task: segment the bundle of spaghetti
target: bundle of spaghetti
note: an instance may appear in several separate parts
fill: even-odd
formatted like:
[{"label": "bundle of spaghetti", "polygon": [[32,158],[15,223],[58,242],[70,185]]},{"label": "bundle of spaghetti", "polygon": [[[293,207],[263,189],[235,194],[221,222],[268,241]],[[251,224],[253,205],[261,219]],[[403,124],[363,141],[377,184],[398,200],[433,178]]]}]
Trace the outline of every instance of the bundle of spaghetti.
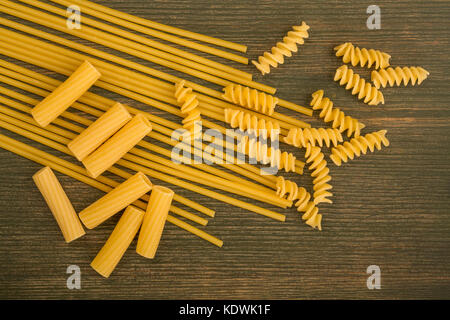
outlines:
[{"label": "bundle of spaghetti", "polygon": [[[54,170],[71,177],[104,192],[108,192],[112,190],[114,186],[101,182],[100,182],[87,176],[87,173],[84,175],[60,164],[58,162],[65,162],[64,160],[54,157],[60,161],[57,162],[51,161],[45,157],[52,156],[42,151],[0,134],[0,148],[2,148],[18,155],[45,166],[48,166]],[[220,247],[224,244],[222,241],[195,227],[168,214],[167,221],[213,244]],[[135,206],[145,210],[147,204],[138,200],[133,203]]]},{"label": "bundle of spaghetti", "polygon": [[137,253],[147,258],[153,259],[156,253],[164,227],[173,195],[173,191],[168,188],[160,186],[155,186],[152,191],[150,197],[138,239],[136,250]]},{"label": "bundle of spaghetti", "polygon": [[[27,2],[32,5],[44,8],[47,10],[63,16],[65,18],[60,18],[54,15],[6,0],[1,3],[7,7],[11,8],[15,15],[26,17],[26,19],[53,29],[63,32],[115,49],[172,69],[198,77],[219,85],[232,81],[236,82],[265,91],[265,90],[274,91],[275,89],[265,85],[237,76],[167,53],[152,48],[116,35],[105,32],[101,30],[114,30],[124,36],[124,32],[128,37],[128,32],[113,27],[85,17],[82,30],[74,28],[67,28],[66,21],[66,11],[40,2],[36,0],[31,1],[25,0],[19,1]],[[95,28],[90,27],[85,24],[95,25]],[[193,67],[200,68],[202,71],[192,68]],[[169,58],[178,62],[166,60]],[[154,55],[158,54],[164,58]],[[244,58],[246,63],[248,59]]]},{"label": "bundle of spaghetti", "polygon": [[278,122],[266,121],[265,119],[261,119],[256,116],[249,114],[249,113],[233,109],[225,109],[224,112],[225,118],[225,122],[229,124],[233,128],[238,128],[242,131],[248,131],[248,133],[253,134],[258,137],[261,136],[265,139],[270,138],[272,140],[277,138],[280,132],[280,126]]},{"label": "bundle of spaghetti", "polygon": [[115,188],[107,194],[90,205],[79,213],[79,217],[85,226],[90,229],[94,228],[102,223],[138,199],[152,189],[152,183],[142,172],[138,172]]},{"label": "bundle of spaghetti", "polygon": [[44,198],[52,213],[61,231],[66,242],[68,243],[84,235],[85,232],[72,205],[65,192],[52,170],[48,167],[45,167],[33,175],[33,180]]},{"label": "bundle of spaghetti", "polygon": [[142,114],[138,114],[96,150],[84,159],[82,162],[91,176],[95,178],[115,163],[137,144],[152,130],[152,126],[146,117]]},{"label": "bundle of spaghetti", "polygon": [[[36,36],[84,52],[88,53],[93,55],[125,66],[170,82],[176,83],[182,79],[171,75],[119,57],[63,38],[5,19],[0,18],[0,23],[7,26]],[[212,105],[226,107],[227,104],[221,100],[222,93],[218,91],[199,85],[195,83],[189,82],[188,85],[198,92],[203,93],[207,95],[198,95],[202,106],[203,101]],[[164,82],[141,75],[133,72],[133,76],[139,77],[139,80],[143,83],[147,83],[160,88],[168,90],[168,84]],[[287,101],[279,99],[279,105],[305,114],[311,116],[312,113],[310,109],[302,107]],[[9,14],[15,15],[27,20],[34,17],[25,14],[25,13],[12,10],[6,7],[0,6],[0,10]],[[111,64],[115,75],[120,68]],[[269,90],[272,95],[276,90]],[[100,65],[98,61],[94,61],[96,65]],[[295,119],[288,117],[293,123]],[[83,61],[89,57],[84,56]],[[71,56],[66,51],[66,56]],[[69,53],[75,53],[69,51]]]},{"label": "bundle of spaghetti", "polygon": [[[149,175],[153,175],[155,171],[148,171],[150,167],[162,172],[167,172],[167,167],[171,167],[177,170],[170,171],[170,174],[177,176],[199,183],[214,187],[222,190],[241,195],[285,208],[293,204],[288,201],[281,201],[277,198],[272,196],[271,190],[259,188],[251,188],[245,185],[237,185],[233,182],[206,174],[194,169],[182,166],[178,166],[169,160],[162,159],[148,153],[136,149],[131,151],[139,156],[134,156],[130,154],[124,155],[124,159],[116,163],[136,171],[142,171]],[[38,128],[18,120],[11,119],[7,116],[3,116],[1,113],[7,112],[13,116],[32,123],[31,117],[20,116],[0,106],[0,120],[4,120],[37,133],[44,136],[64,144],[74,135],[67,131],[51,126],[46,130]],[[54,148],[69,155],[70,151],[64,146],[50,142],[44,138],[31,136],[22,130],[2,124],[1,126],[9,130],[19,134],[24,135],[31,139]],[[110,171],[126,179],[132,175],[122,172],[115,168],[111,168]],[[261,211],[266,215],[275,219],[282,218],[277,214],[271,214],[270,211]],[[163,164],[158,164],[147,159],[155,160]],[[64,126],[63,119],[59,125]],[[179,196],[175,199],[180,202]],[[77,131],[83,131],[79,127]],[[202,210],[205,214],[209,213]]]},{"label": "bundle of spaghetti", "polygon": [[392,57],[388,54],[379,50],[369,49],[356,47],[351,43],[347,42],[335,47],[336,55],[338,57],[342,57],[344,63],[350,63],[354,66],[360,64],[363,68],[367,62],[367,67],[371,68],[374,63],[375,70],[376,69],[389,67],[389,59]]},{"label": "bundle of spaghetti", "polygon": [[[84,8],[90,8],[106,15],[113,17],[117,17],[125,21],[131,21],[149,28],[160,30],[169,33],[176,34],[185,38],[189,38],[227,48],[246,53],[247,47],[243,45],[232,43],[232,42],[216,38],[188,31],[149,20],[129,14],[85,0],[74,0],[77,4],[85,6]],[[98,16],[92,13],[87,13],[91,15]],[[163,39],[170,41],[168,37]],[[133,29],[144,33],[141,30]]]},{"label": "bundle of spaghetti", "polygon": [[275,148],[274,146],[268,146],[268,143],[254,138],[251,138],[247,135],[243,135],[240,140],[238,147],[238,151],[242,153],[247,155],[251,159],[253,159],[263,164],[270,164],[270,167],[275,169],[282,170],[284,169],[287,172],[294,172],[302,174],[304,169],[296,167],[296,157],[291,153],[286,152],[282,152],[279,148]]},{"label": "bundle of spaghetti", "polygon": [[184,116],[183,122],[183,128],[190,131],[194,138],[198,137],[202,133],[198,131],[199,126],[195,123],[201,121],[201,114],[198,108],[199,103],[196,95],[192,93],[192,88],[185,87],[185,79],[175,85],[175,91],[174,95],[181,108],[181,112]]},{"label": "bundle of spaghetti", "polygon": [[109,277],[121,259],[127,249],[135,237],[142,223],[144,215],[144,211],[141,210],[130,205],[124,212],[115,227],[113,231],[104,245],[90,264],[92,268],[105,278]]},{"label": "bundle of spaghetti", "polygon": [[356,137],[360,135],[360,131],[366,126],[354,118],[345,115],[343,111],[338,108],[334,107],[333,103],[330,99],[326,97],[324,99],[324,90],[318,90],[312,94],[312,99],[310,104],[314,110],[321,110],[319,116],[321,118],[326,122],[332,121],[331,128],[337,128],[341,132],[347,131],[347,137],[351,137],[352,134]]},{"label": "bundle of spaghetti", "polygon": [[329,169],[326,160],[324,159],[324,155],[319,147],[314,147],[309,144],[306,148],[305,156],[306,160],[306,163],[310,163],[309,169],[312,170],[311,175],[314,178],[313,183],[314,196],[314,200],[313,200],[316,205],[320,203],[332,203],[332,200],[328,199],[333,194],[327,190],[332,189],[332,186],[327,183],[331,180],[331,176],[329,174]]},{"label": "bundle of spaghetti", "polygon": [[101,75],[88,61],[84,61],[71,75],[70,77],[43,100],[34,107],[32,113],[33,117],[43,128],[54,120],[90,88]]},{"label": "bundle of spaghetti", "polygon": [[[44,76],[10,63],[0,60],[0,64],[19,71],[31,76],[31,79],[10,70],[0,68],[0,72],[5,73],[11,76],[18,77],[23,81],[35,84],[50,90],[59,83],[58,81]],[[241,164],[237,165],[227,164],[221,164],[229,169],[259,182],[272,188],[272,183],[268,176],[259,176],[259,169],[247,164]],[[115,103],[113,101],[91,93],[87,93],[88,98],[81,97],[79,101],[86,102],[101,110],[107,110],[107,106]],[[9,84],[42,96],[46,96],[47,92],[6,77],[0,76],[0,80]],[[212,172],[226,178],[246,184],[252,185],[253,187],[258,186],[234,175],[228,174],[224,174],[224,172],[207,165],[201,165],[204,171]],[[20,94],[5,88],[0,87],[0,89],[3,93],[30,104],[35,104],[36,100]],[[167,150],[142,140],[139,144],[150,150],[163,153],[170,158],[172,153]],[[76,102],[73,107],[98,117],[103,113],[101,112]],[[170,138],[156,133],[152,131],[149,136],[172,146],[177,145]],[[148,113],[145,114],[152,120],[174,128],[180,127],[171,122]],[[173,133],[170,129],[154,124],[154,128],[169,136]],[[203,154],[204,158],[212,162],[218,162],[216,158]],[[140,112],[132,107],[125,106],[130,112],[135,113]],[[66,112],[65,116],[76,121],[80,121],[79,116],[76,120]],[[67,122],[65,126],[73,131],[73,125]],[[196,149],[194,154],[202,156],[201,150]],[[9,103],[15,103],[10,100]],[[89,125],[90,122],[84,124]],[[76,128],[74,131],[78,132]]]},{"label": "bundle of spaghetti", "polygon": [[83,160],[103,143],[127,123],[132,117],[123,105],[119,103],[114,105],[74,139],[68,143],[68,147],[79,161]]},{"label": "bundle of spaghetti", "polygon": [[271,52],[266,52],[261,56],[258,57],[258,61],[251,61],[263,75],[270,73],[270,67],[276,68],[280,64],[284,64],[284,56],[288,57],[292,57],[292,52],[298,52],[297,44],[304,44],[304,39],[309,37],[308,31],[310,27],[304,22],[299,26],[293,26],[292,28],[293,30],[288,32],[286,36],[283,38],[283,42],[278,42],[276,46],[272,47]]},{"label": "bundle of spaghetti", "polygon": [[291,128],[287,136],[283,138],[283,141],[288,144],[297,147],[301,147],[306,148],[309,143],[314,147],[317,143],[321,148],[324,142],[327,147],[330,147],[330,141],[335,147],[338,143],[343,141],[341,131],[335,128],[331,129],[332,128],[323,129],[325,128]]},{"label": "bundle of spaghetti", "polygon": [[384,105],[384,97],[381,91],[367,82],[346,65],[343,65],[337,69],[334,77],[334,81],[339,81],[340,86],[346,85],[344,89],[348,90],[352,89],[352,95],[358,94],[358,99],[364,99],[364,103],[368,103],[370,105],[378,105],[380,102]]},{"label": "bundle of spaghetti", "polygon": [[371,80],[376,88],[380,88],[380,84],[384,88],[388,85],[392,87],[393,85],[400,86],[403,81],[403,86],[407,86],[410,81],[413,86],[417,83],[419,85],[428,77],[429,73],[428,71],[421,67],[396,67],[394,68],[390,67],[386,69],[375,70],[371,72]]},{"label": "bundle of spaghetti", "polygon": [[299,212],[304,212],[302,219],[307,221],[304,222],[314,228],[319,228],[317,229],[322,230],[321,226],[322,214],[318,214],[319,210],[315,203],[311,201],[311,197],[310,193],[306,191],[305,187],[300,187],[294,182],[289,180],[285,180],[283,176],[277,176],[276,192],[279,197],[283,197],[289,200],[298,201],[294,204]]},{"label": "bundle of spaghetti", "polygon": [[332,148],[330,157],[333,162],[339,167],[342,163],[342,162],[346,163],[349,159],[353,160],[355,156],[358,157],[362,154],[366,154],[368,148],[372,153],[376,147],[377,150],[380,150],[382,145],[389,146],[389,140],[385,136],[388,130],[381,130],[375,132],[369,133],[364,136],[361,136],[351,139],[350,142],[347,141],[340,145],[336,147]]},{"label": "bundle of spaghetti", "polygon": [[255,89],[253,89],[239,85],[232,84],[223,88],[224,93],[222,96],[225,100],[249,109],[252,109],[261,113],[266,114],[270,116],[274,113],[274,109],[278,102],[278,98],[267,94],[263,92],[260,92]]}]

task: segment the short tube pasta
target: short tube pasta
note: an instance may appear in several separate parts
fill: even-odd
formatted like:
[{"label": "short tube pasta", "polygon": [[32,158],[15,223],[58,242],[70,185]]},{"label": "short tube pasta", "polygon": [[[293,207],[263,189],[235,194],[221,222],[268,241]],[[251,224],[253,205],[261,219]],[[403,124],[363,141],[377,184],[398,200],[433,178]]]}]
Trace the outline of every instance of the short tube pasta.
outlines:
[{"label": "short tube pasta", "polygon": [[78,160],[81,161],[84,159],[117,131],[129,121],[132,117],[125,107],[121,103],[117,103],[113,106],[74,139],[68,143],[68,147]]},{"label": "short tube pasta", "polygon": [[93,177],[96,178],[109,168],[121,158],[138,143],[152,130],[152,126],[145,115],[139,113],[101,146],[82,161],[89,174]]},{"label": "short tube pasta", "polygon": [[106,278],[108,278],[119,262],[134,238],[140,228],[144,215],[144,211],[129,205],[121,217],[113,231],[104,245],[97,255],[91,263],[91,267],[101,275]]},{"label": "short tube pasta", "polygon": [[75,71],[74,73],[48,96],[33,108],[32,113],[33,117],[40,126],[44,127],[51,123],[54,120],[87,91],[96,81],[101,75],[99,71],[90,63],[88,61],[84,61]]},{"label": "short tube pasta", "polygon": [[142,225],[137,244],[136,252],[144,257],[152,259],[155,255],[158,247],[169,209],[170,208],[174,193],[171,189],[160,186],[155,186],[152,191]]},{"label": "short tube pasta", "polygon": [[43,196],[53,215],[59,226],[65,240],[68,243],[84,235],[85,232],[70,201],[52,170],[48,167],[45,167],[33,175],[33,179],[36,185]]},{"label": "short tube pasta", "polygon": [[79,217],[85,226],[90,229],[94,228],[102,223],[121,210],[125,208],[152,189],[152,182],[141,172],[139,172],[134,175],[116,187],[104,196],[80,212]]}]

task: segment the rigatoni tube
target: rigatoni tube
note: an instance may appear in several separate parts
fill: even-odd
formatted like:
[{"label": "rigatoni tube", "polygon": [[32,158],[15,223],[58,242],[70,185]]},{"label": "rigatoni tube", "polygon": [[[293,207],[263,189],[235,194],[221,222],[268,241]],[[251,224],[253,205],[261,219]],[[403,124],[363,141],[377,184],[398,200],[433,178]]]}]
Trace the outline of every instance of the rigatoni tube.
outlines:
[{"label": "rigatoni tube", "polygon": [[88,172],[93,178],[96,178],[113,165],[119,160],[140,141],[152,130],[152,126],[145,115],[139,113],[102,145],[82,161]]},{"label": "rigatoni tube", "polygon": [[152,191],[142,225],[137,244],[137,253],[147,258],[154,258],[157,250],[168,213],[173,198],[174,192],[168,188],[160,186],[155,186]]},{"label": "rigatoni tube", "polygon": [[85,232],[71,203],[55,175],[49,167],[45,167],[33,175],[33,179],[36,185],[43,196],[53,215],[59,226],[65,240],[68,243],[84,235]]},{"label": "rigatoni tube", "polygon": [[79,216],[84,225],[90,229],[94,228],[112,216],[132,203],[151,190],[152,185],[149,179],[143,173],[139,172],[134,175],[119,185],[104,196],[80,212]]},{"label": "rigatoni tube", "polygon": [[94,122],[74,139],[68,143],[68,147],[79,161],[83,160],[129,121],[133,117],[121,103],[117,103],[102,115]]},{"label": "rigatoni tube", "polygon": [[45,127],[53,121],[86,92],[96,81],[101,75],[99,71],[90,63],[88,61],[84,61],[72,74],[72,75],[32,109],[32,114],[34,119],[40,126]]},{"label": "rigatoni tube", "polygon": [[144,211],[129,205],[124,212],[110,236],[100,251],[91,263],[91,267],[101,275],[106,278],[108,278],[119,262],[134,238],[138,231],[145,213]]}]

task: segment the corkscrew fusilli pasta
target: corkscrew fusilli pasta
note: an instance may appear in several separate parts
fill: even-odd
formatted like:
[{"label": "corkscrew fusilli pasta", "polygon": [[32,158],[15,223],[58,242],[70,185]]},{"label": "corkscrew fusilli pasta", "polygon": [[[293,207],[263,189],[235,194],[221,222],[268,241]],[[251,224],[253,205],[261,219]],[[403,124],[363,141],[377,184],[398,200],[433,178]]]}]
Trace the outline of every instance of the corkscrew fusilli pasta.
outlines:
[{"label": "corkscrew fusilli pasta", "polygon": [[337,129],[341,132],[347,131],[347,135],[349,138],[352,134],[356,137],[360,135],[360,131],[366,126],[354,118],[345,115],[343,111],[338,108],[334,107],[333,102],[328,98],[324,97],[324,90],[318,90],[312,94],[312,100],[310,104],[314,110],[321,110],[319,116],[326,122],[332,122],[332,127]]},{"label": "corkscrew fusilli pasta", "polygon": [[239,110],[228,108],[224,110],[225,117],[225,121],[233,128],[238,128],[243,131],[249,130],[247,131],[251,134],[253,134],[256,136],[262,136],[265,138],[269,137],[273,139],[278,135],[280,131],[280,127],[279,123],[263,119],[260,119],[256,116],[246,112]]},{"label": "corkscrew fusilli pasta", "polygon": [[269,147],[268,144],[261,141],[257,141],[256,139],[251,139],[247,136],[242,136],[240,141],[238,145],[238,151],[243,152],[250,158],[254,159],[259,162],[266,165],[270,163],[270,167],[278,168],[280,170],[284,170],[287,172],[296,172],[296,157],[291,153],[283,152],[278,148],[272,147],[274,146]]},{"label": "corkscrew fusilli pasta", "polygon": [[364,136],[361,136],[351,139],[350,142],[346,142],[333,148],[332,149],[330,157],[333,162],[339,167],[343,162],[347,162],[349,159],[353,160],[355,156],[358,157],[362,154],[366,154],[368,148],[372,153],[376,147],[379,151],[382,145],[389,146],[389,140],[385,136],[388,130],[380,130],[380,131],[369,133]]},{"label": "corkscrew fusilli pasta", "polygon": [[283,42],[278,42],[276,46],[272,47],[271,52],[266,52],[261,56],[258,57],[258,61],[251,61],[263,75],[269,73],[270,73],[270,67],[276,68],[280,64],[284,64],[284,57],[291,57],[293,52],[298,52],[297,44],[304,44],[304,39],[309,37],[308,31],[310,27],[304,22],[302,22],[301,26],[293,26],[292,28],[293,30],[288,32],[287,36],[283,37]]},{"label": "corkscrew fusilli pasta", "polygon": [[180,105],[181,107],[181,112],[184,116],[182,123],[184,128],[194,134],[195,137],[199,132],[201,130],[199,126],[195,125],[196,122],[201,121],[201,115],[200,111],[198,107],[199,102],[196,95],[192,92],[192,88],[185,87],[185,80],[182,80],[175,85],[175,97]]},{"label": "corkscrew fusilli pasta", "polygon": [[306,220],[306,224],[310,225],[312,227],[321,230],[321,225],[322,215],[318,213],[319,211],[318,207],[311,201],[311,196],[309,192],[307,192],[305,188],[299,186],[294,182],[286,180],[282,176],[278,176],[276,181],[277,195],[288,200],[292,201],[297,200],[295,204],[299,212],[304,212],[301,219]]},{"label": "corkscrew fusilli pasta", "polygon": [[375,87],[370,84],[363,79],[351,69],[346,66],[348,65],[343,65],[337,69],[335,74],[334,81],[338,81],[341,86],[346,84],[345,90],[349,90],[352,89],[352,94],[354,95],[358,94],[358,99],[364,99],[364,103],[368,103],[370,105],[377,105],[381,102],[384,105],[384,97],[382,93]]},{"label": "corkscrew fusilli pasta", "polygon": [[296,147],[301,147],[305,148],[309,143],[314,147],[317,143],[321,148],[325,142],[326,147],[330,147],[330,142],[335,146],[339,143],[343,141],[341,133],[338,129],[332,128],[334,129],[328,128],[327,129],[321,128],[291,128],[288,133],[288,135],[282,140],[286,143],[292,145]]},{"label": "corkscrew fusilli pasta", "polygon": [[327,183],[331,180],[331,176],[329,174],[329,168],[327,167],[327,163],[324,157],[325,157],[320,148],[312,145],[308,144],[305,153],[306,163],[311,163],[309,169],[314,171],[310,175],[314,178],[313,182],[314,196],[314,202],[316,205],[323,202],[328,203],[332,203],[332,200],[328,199],[333,194],[327,190],[329,190],[333,187]]},{"label": "corkscrew fusilli pasta", "polygon": [[413,86],[417,83],[419,85],[428,77],[429,73],[428,71],[421,67],[395,67],[395,69],[391,67],[386,69],[376,70],[372,71],[371,75],[371,79],[373,83],[376,88],[380,88],[380,84],[384,88],[388,85],[392,87],[393,85],[400,86],[402,82],[405,87],[410,81]]},{"label": "corkscrew fusilli pasta", "polygon": [[223,89],[224,93],[222,96],[224,99],[228,101],[246,108],[251,109],[270,116],[274,113],[274,109],[278,102],[278,98],[260,91],[239,85],[231,84]]},{"label": "corkscrew fusilli pasta", "polygon": [[366,64],[369,69],[375,63],[375,69],[384,68],[388,67],[391,56],[388,54],[378,50],[355,47],[352,43],[347,42],[335,47],[336,55],[338,57],[342,57],[344,63],[350,63],[354,66],[360,64],[363,68]]}]

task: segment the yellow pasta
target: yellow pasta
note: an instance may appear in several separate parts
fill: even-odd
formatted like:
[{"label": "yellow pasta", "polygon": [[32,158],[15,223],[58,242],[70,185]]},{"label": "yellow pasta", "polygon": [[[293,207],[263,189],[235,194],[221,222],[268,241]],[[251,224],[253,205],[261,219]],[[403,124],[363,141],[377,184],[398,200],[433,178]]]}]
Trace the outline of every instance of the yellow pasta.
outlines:
[{"label": "yellow pasta", "polygon": [[121,103],[117,103],[113,106],[74,139],[68,143],[68,147],[78,160],[81,161],[84,159],[98,147],[129,121],[132,117],[125,107]]},{"label": "yellow pasta", "polygon": [[348,143],[347,141],[331,150],[332,154],[330,156],[331,160],[339,167],[343,162],[347,162],[349,159],[353,160],[355,156],[358,157],[362,154],[366,154],[368,148],[372,153],[375,149],[380,150],[382,145],[389,146],[389,140],[385,136],[388,130],[380,130],[380,131],[369,133],[364,136],[360,136],[352,139]]},{"label": "yellow pasta", "polygon": [[371,72],[371,80],[376,88],[380,88],[380,84],[384,88],[388,85],[392,87],[393,85],[400,86],[402,82],[405,87],[410,81],[413,86],[417,83],[419,85],[428,77],[429,73],[428,71],[421,67],[395,67],[395,69],[391,67],[385,69],[375,70]]},{"label": "yellow pasta", "polygon": [[338,57],[342,57],[344,63],[350,63],[354,66],[360,64],[363,68],[367,62],[367,67],[369,68],[374,64],[375,69],[388,67],[391,56],[388,54],[378,50],[355,47],[352,43],[347,42],[335,47],[336,55]]},{"label": "yellow pasta", "polygon": [[201,113],[198,107],[199,103],[196,94],[192,93],[192,88],[185,87],[185,79],[175,84],[175,97],[180,105],[181,107],[181,112],[185,118],[182,120],[183,128],[190,131],[193,136],[196,137],[200,134],[201,126],[197,123],[201,121]]},{"label": "yellow pasta", "polygon": [[151,131],[152,127],[146,116],[140,113],[135,116],[123,127],[102,145],[82,161],[88,172],[92,177],[96,178],[109,168],[120,159],[138,143]]},{"label": "yellow pasta", "polygon": [[164,227],[172,200],[174,194],[172,190],[168,188],[160,186],[155,186],[152,191],[142,225],[138,240],[136,251],[139,254],[147,258],[153,259],[156,253]]},{"label": "yellow pasta", "polygon": [[332,128],[338,128],[341,133],[347,130],[347,137],[350,137],[352,134],[356,137],[360,135],[360,131],[366,126],[354,118],[345,115],[343,111],[333,106],[333,102],[327,97],[324,98],[324,90],[318,90],[312,94],[312,100],[310,104],[313,108],[313,110],[321,110],[319,116],[326,122],[332,122]]},{"label": "yellow pasta", "polygon": [[251,61],[256,67],[264,75],[270,72],[270,67],[276,68],[280,64],[284,64],[284,56],[289,57],[293,56],[291,52],[298,52],[297,44],[304,44],[304,39],[309,37],[308,31],[310,27],[304,22],[302,22],[301,26],[293,26],[292,28],[293,30],[288,32],[287,36],[283,37],[283,42],[278,42],[276,46],[272,47],[271,52],[266,52],[261,56],[258,57],[258,61]]},{"label": "yellow pasta", "polygon": [[90,264],[92,268],[105,278],[108,278],[119,262],[139,230],[144,216],[144,211],[132,206],[128,206],[115,227],[113,231],[104,245]]},{"label": "yellow pasta", "polygon": [[384,97],[382,93],[378,89],[367,82],[346,65],[343,65],[337,69],[334,77],[334,81],[339,81],[340,86],[346,85],[344,89],[348,90],[352,89],[352,95],[358,94],[358,100],[364,99],[364,103],[368,103],[370,105],[377,105],[380,103],[384,104]]},{"label": "yellow pasta", "polygon": [[327,190],[332,189],[332,186],[327,183],[331,180],[331,176],[329,174],[329,169],[326,160],[324,159],[324,155],[319,147],[314,147],[309,144],[306,148],[305,156],[306,160],[306,163],[310,163],[309,170],[315,170],[311,173],[311,177],[313,177],[314,202],[316,205],[323,202],[328,203],[332,203],[332,200],[328,199],[333,194]]},{"label": "yellow pasta", "polygon": [[242,131],[248,131],[249,134],[253,134],[256,136],[268,137],[274,139],[279,135],[280,131],[280,126],[278,122],[268,120],[259,118],[256,116],[246,112],[239,110],[228,108],[224,110],[225,122],[229,124],[233,128],[238,128]]},{"label": "yellow pasta", "polygon": [[101,75],[88,61],[84,61],[69,78],[65,81],[48,96],[33,108],[32,113],[33,117],[40,126],[45,127],[53,121],[89,89]]},{"label": "yellow pasta", "polygon": [[302,169],[296,169],[296,157],[291,153],[285,152],[281,152],[280,148],[268,147],[268,144],[261,141],[257,141],[256,139],[251,139],[247,136],[242,136],[237,148],[239,152],[242,152],[247,155],[250,159],[254,159],[259,162],[263,164],[270,164],[270,167],[274,168],[278,168],[280,170],[284,169],[287,172],[293,172],[302,173]]},{"label": "yellow pasta", "polygon": [[151,190],[152,184],[145,174],[138,172],[119,185],[102,197],[79,213],[79,217],[85,226],[90,229],[94,228],[108,219],[112,216],[132,203]]},{"label": "yellow pasta", "polygon": [[322,215],[318,213],[319,209],[318,208],[313,201],[310,201],[311,197],[310,193],[306,191],[306,189],[302,187],[298,187],[296,183],[285,179],[281,176],[277,176],[276,191],[277,195],[288,200],[298,200],[295,204],[298,212],[304,212],[302,219],[309,225],[314,228],[319,228],[317,229],[322,230],[321,225]]},{"label": "yellow pasta", "polygon": [[306,148],[309,143],[314,147],[317,143],[321,148],[324,142],[327,147],[330,147],[330,141],[335,146],[340,142],[344,141],[343,140],[341,133],[338,129],[332,128],[323,129],[325,128],[293,128],[289,130],[289,131],[287,136],[282,140],[286,143],[293,146]]},{"label": "yellow pasta", "polygon": [[278,98],[260,91],[239,85],[231,84],[223,88],[224,94],[221,96],[227,101],[249,109],[254,110],[267,115],[271,116],[274,112],[274,110],[279,100]]},{"label": "yellow pasta", "polygon": [[43,196],[53,215],[56,220],[66,242],[68,243],[84,235],[85,232],[70,201],[52,170],[48,167],[45,167],[33,175],[33,179],[36,185]]}]

